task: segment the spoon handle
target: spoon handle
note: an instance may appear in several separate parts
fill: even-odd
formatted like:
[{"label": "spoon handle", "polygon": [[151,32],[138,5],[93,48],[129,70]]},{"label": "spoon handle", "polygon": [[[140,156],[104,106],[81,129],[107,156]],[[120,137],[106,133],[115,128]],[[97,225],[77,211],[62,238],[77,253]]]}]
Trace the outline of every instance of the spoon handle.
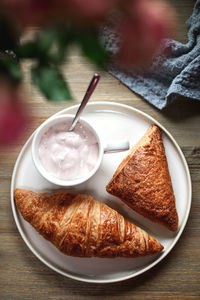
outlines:
[{"label": "spoon handle", "polygon": [[96,74],[95,74],[91,80],[91,81],[86,92],[84,97],[80,105],[73,121],[68,131],[72,131],[76,125],[79,119],[82,112],[86,105],[94,90],[100,78],[100,75]]}]

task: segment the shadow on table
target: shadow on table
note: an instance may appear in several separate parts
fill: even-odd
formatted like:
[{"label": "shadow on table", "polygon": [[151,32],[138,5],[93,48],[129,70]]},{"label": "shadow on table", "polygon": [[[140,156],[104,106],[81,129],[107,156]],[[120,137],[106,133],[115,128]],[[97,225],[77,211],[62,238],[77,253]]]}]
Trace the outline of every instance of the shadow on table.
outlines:
[{"label": "shadow on table", "polygon": [[167,107],[161,111],[163,114],[172,120],[178,122],[184,120],[182,119],[187,119],[192,117],[195,116],[200,116],[200,101],[198,100],[190,99],[182,97],[180,97],[172,103]]}]

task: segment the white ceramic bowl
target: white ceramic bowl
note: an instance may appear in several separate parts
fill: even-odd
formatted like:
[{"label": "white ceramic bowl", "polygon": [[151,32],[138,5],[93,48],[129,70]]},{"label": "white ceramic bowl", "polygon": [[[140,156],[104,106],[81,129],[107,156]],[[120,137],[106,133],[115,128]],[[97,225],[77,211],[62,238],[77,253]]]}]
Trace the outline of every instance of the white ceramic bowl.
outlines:
[{"label": "white ceramic bowl", "polygon": [[39,155],[39,150],[38,152],[40,142],[42,137],[49,128],[60,123],[62,123],[65,121],[72,121],[74,117],[73,115],[59,115],[61,116],[56,116],[47,120],[39,126],[34,135],[32,145],[32,155],[34,163],[37,169],[42,176],[50,182],[57,185],[65,187],[68,187],[78,185],[86,181],[94,175],[98,169],[101,163],[104,151],[103,145],[101,141],[100,140],[99,136],[93,127],[87,122],[82,118],[81,117],[79,122],[80,122],[87,126],[92,133],[93,133],[96,138],[98,145],[98,149],[99,153],[98,158],[94,167],[94,168],[83,177],[77,179],[71,180],[65,180],[59,179],[50,174],[49,173],[44,167],[41,162]]},{"label": "white ceramic bowl", "polygon": [[78,185],[86,181],[92,177],[100,167],[103,157],[103,153],[112,153],[127,150],[130,148],[129,143],[126,139],[120,140],[110,141],[105,143],[99,136],[99,135],[92,125],[82,118],[80,118],[79,122],[85,125],[93,134],[97,141],[98,145],[98,158],[95,165],[93,169],[87,173],[84,177],[81,177],[77,179],[71,180],[65,180],[59,179],[50,174],[44,167],[40,159],[39,154],[39,150],[38,152],[40,142],[42,137],[49,128],[65,121],[73,121],[74,115],[67,114],[65,115],[61,115],[50,118],[40,125],[36,131],[33,138],[32,147],[32,157],[35,165],[40,174],[48,181],[59,186],[66,187],[70,187]]}]

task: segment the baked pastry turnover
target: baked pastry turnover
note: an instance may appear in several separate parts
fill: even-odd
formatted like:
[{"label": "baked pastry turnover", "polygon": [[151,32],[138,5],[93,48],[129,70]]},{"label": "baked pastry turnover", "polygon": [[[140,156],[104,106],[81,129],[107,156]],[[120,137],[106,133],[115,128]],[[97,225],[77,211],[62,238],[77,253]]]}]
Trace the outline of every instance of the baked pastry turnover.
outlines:
[{"label": "baked pastry turnover", "polygon": [[172,231],[176,231],[178,227],[178,217],[175,204],[175,200],[165,152],[160,130],[156,125],[152,125],[138,143],[132,148],[130,152],[121,163],[118,167],[106,188],[107,192],[118,197],[129,206],[138,213],[146,217],[155,222],[162,224]]},{"label": "baked pastry turnover", "polygon": [[103,257],[107,258],[120,257],[133,257],[144,256],[160,252],[164,247],[155,239],[142,230],[126,220],[116,211],[112,209],[105,204],[94,199],[92,196],[84,194],[73,194],[65,192],[43,193],[36,193],[28,190],[20,189],[16,189],[14,194],[16,204],[25,220],[29,222],[42,236],[51,242],[61,251],[67,255],[81,257]]}]

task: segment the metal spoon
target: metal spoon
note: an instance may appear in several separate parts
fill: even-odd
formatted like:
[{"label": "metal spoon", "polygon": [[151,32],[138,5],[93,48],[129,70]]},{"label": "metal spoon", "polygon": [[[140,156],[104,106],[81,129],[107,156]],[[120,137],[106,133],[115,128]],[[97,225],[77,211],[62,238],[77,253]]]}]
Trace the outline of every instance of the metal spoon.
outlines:
[{"label": "metal spoon", "polygon": [[68,131],[73,131],[79,119],[81,114],[90,98],[94,90],[95,89],[100,78],[100,75],[96,74],[95,74],[92,79],[90,83],[83,99],[73,120],[71,125]]}]

